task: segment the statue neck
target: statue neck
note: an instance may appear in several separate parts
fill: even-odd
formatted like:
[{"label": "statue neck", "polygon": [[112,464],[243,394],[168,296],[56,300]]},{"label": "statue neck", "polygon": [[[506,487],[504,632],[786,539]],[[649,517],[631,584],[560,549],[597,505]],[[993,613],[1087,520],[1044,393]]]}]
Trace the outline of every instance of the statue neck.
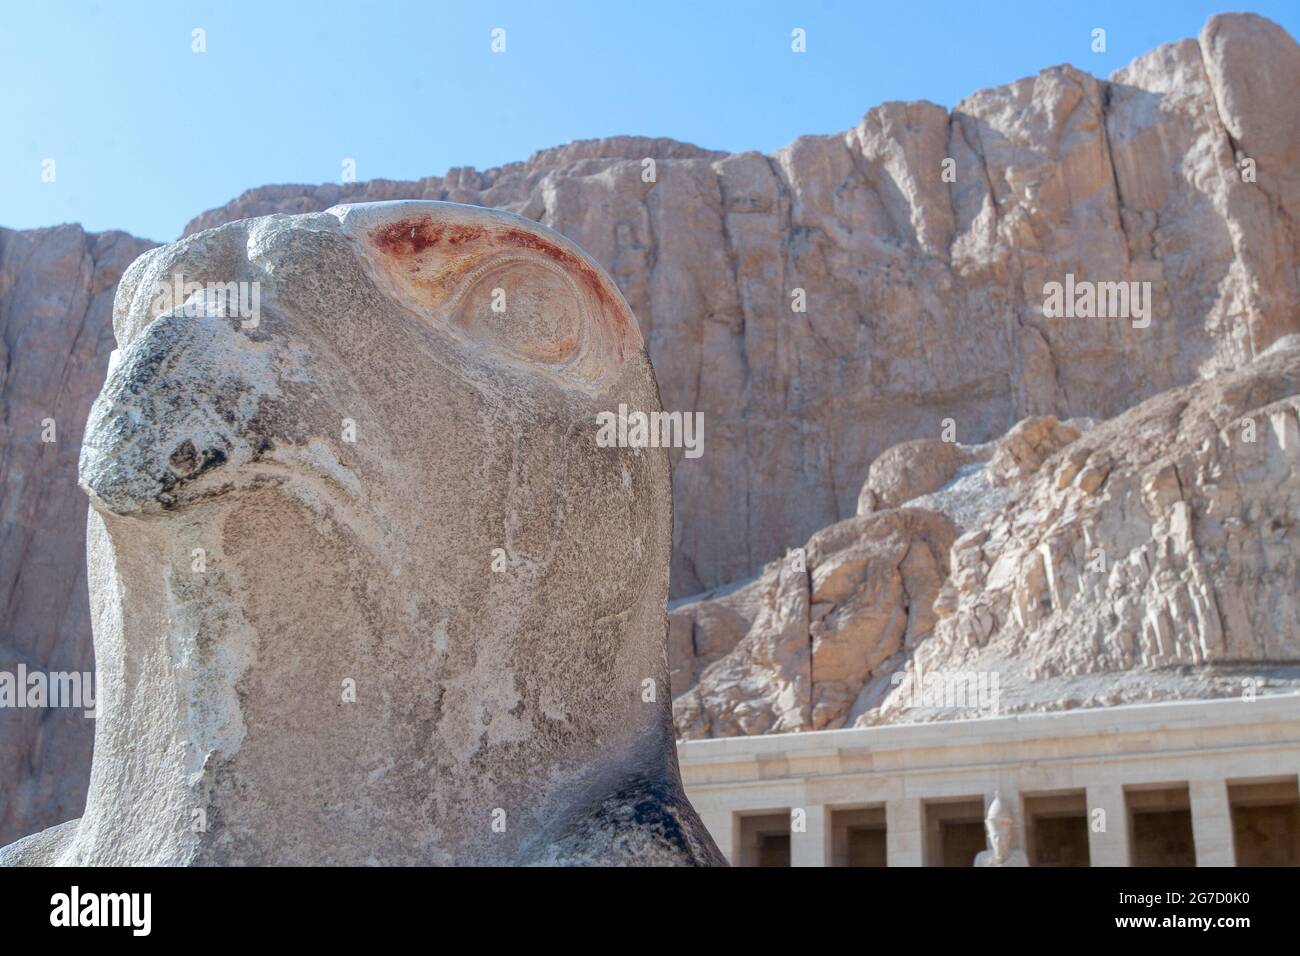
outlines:
[{"label": "statue neck", "polygon": [[529,727],[519,683],[494,673],[510,663],[500,625],[473,634],[464,621],[436,620],[358,601],[344,561],[265,567],[256,581],[242,580],[239,562],[211,546],[242,531],[217,512],[161,519],[90,513],[88,548],[100,705],[95,748],[113,759],[96,759],[75,861],[152,864],[316,862],[417,864],[510,862],[529,850],[548,826],[639,773],[658,775],[673,736],[646,728],[666,721],[667,700],[646,705],[629,686],[621,722],[598,715],[604,731],[575,711],[549,735]]}]

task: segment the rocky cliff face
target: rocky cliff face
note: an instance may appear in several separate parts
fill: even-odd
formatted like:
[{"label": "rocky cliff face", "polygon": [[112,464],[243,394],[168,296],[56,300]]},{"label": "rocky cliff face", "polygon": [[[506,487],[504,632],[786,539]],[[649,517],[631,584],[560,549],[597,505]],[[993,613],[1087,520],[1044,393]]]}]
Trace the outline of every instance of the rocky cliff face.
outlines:
[{"label": "rocky cliff face", "polygon": [[[111,309],[116,285],[127,265],[153,244],[119,232],[89,234],[72,225],[22,232],[0,229],[0,489],[0,671],[16,676],[20,664],[30,671],[92,671],[93,658],[86,588],[85,499],[77,487],[77,466],[81,439],[91,403],[102,382],[113,340]],[[0,843],[78,814],[84,799],[94,725],[79,708],[6,708],[0,709]]]},{"label": "rocky cliff face", "polygon": [[1046,460],[1019,489],[1013,500],[982,527],[972,527],[953,545],[950,575],[934,605],[941,621],[910,667],[908,679],[872,719],[889,720],[918,709],[910,680],[930,670],[1001,672],[1011,710],[1118,703],[1164,698],[1234,695],[1300,684],[1300,555],[1295,532],[1300,513],[1300,336],[1290,336],[1248,366],[1209,381],[1165,393],[1088,432]]},{"label": "rocky cliff face", "polygon": [[863,495],[899,458],[920,456],[919,481],[888,486],[896,504],[856,516],[823,530],[741,588],[682,602],[670,612],[677,732],[687,738],[819,729],[907,720],[943,719],[1168,699],[1261,694],[1300,687],[1300,553],[1294,535],[1300,512],[1300,336],[1288,336],[1242,369],[1163,393],[1102,424],[1030,417],[995,442],[947,451],[912,442],[887,452],[872,467]]},{"label": "rocky cliff face", "polygon": [[[803,137],[773,155],[716,153],[672,141],[629,137],[569,144],[485,173],[463,168],[423,181],[262,187],[193,220],[187,234],[245,216],[320,210],[341,201],[428,198],[506,207],[574,238],[613,274],[640,319],[668,409],[704,412],[705,454],[692,460],[674,452],[674,596],[726,590],[673,617],[674,688],[702,687],[679,726],[722,733],[839,725],[881,704],[860,688],[903,662],[931,630],[964,634],[978,601],[948,596],[952,543],[971,516],[1008,502],[1039,447],[1087,426],[1073,418],[1111,419],[1154,394],[1240,368],[1300,325],[1296,309],[1300,245],[1300,48],[1281,28],[1257,16],[1214,17],[1198,38],[1156,48],[1104,82],[1066,65],[968,98],[950,112],[931,103],[885,103],[844,134]],[[5,626],[0,645],[43,666],[89,667],[81,539],[84,503],[73,482],[79,431],[112,347],[107,308],[120,269],[149,244],[116,233],[94,237],[66,227],[3,235],[0,294],[5,344],[3,549]],[[32,797],[5,801],[0,840],[71,814],[50,807],[63,764],[36,750],[90,737],[52,732],[58,715],[0,714],[17,732],[0,735],[2,778]],[[1150,283],[1145,317],[1045,317],[1045,285],[1074,281]],[[793,573],[754,576],[789,548],[805,544],[827,579]],[[778,651],[756,646],[737,657],[758,617],[768,632],[803,636]],[[995,441],[1024,418],[1060,423],[1027,427],[994,467]],[[59,443],[40,445],[40,419],[57,417]],[[915,494],[940,496],[943,508],[898,508]],[[773,669],[795,675],[781,688],[768,680]],[[870,467],[897,444],[921,444]],[[710,666],[726,667],[727,681],[704,680]],[[726,706],[703,699],[725,683]]]}]

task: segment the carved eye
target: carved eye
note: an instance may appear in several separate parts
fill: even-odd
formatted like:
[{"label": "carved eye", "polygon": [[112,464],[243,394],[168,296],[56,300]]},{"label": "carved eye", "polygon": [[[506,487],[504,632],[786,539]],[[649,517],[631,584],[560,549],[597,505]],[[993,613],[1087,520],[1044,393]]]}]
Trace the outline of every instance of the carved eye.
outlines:
[{"label": "carved eye", "polygon": [[453,333],[463,344],[479,346],[496,357],[547,375],[565,386],[591,390],[602,388],[643,343],[634,317],[611,281],[592,260],[560,237],[529,221],[503,213],[445,203],[405,202],[346,205],[334,209],[346,233],[357,238],[378,286],[410,312],[432,326]]},{"label": "carved eye", "polygon": [[588,337],[587,306],[582,292],[561,268],[531,257],[512,257],[493,261],[475,270],[465,283],[465,290],[457,299],[453,323],[473,339],[496,347],[533,363],[562,368],[579,358]]}]

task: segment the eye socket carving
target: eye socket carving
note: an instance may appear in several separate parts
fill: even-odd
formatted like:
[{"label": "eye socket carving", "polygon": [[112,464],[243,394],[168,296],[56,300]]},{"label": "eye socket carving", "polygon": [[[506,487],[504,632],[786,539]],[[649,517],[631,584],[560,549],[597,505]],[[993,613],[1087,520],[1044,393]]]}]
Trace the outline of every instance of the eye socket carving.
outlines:
[{"label": "eye socket carving", "polygon": [[449,322],[468,338],[521,359],[533,367],[541,366],[591,382],[605,372],[605,346],[585,293],[564,270],[541,258],[530,256],[512,256],[495,259],[476,268],[463,282]]},{"label": "eye socket carving", "polygon": [[634,316],[611,279],[585,254],[538,224],[505,213],[444,203],[411,201],[338,206],[334,210],[345,233],[358,241],[363,261],[380,288],[410,315],[454,337],[461,343],[548,376],[571,387],[595,391],[607,386],[630,356],[642,352],[644,344]]}]

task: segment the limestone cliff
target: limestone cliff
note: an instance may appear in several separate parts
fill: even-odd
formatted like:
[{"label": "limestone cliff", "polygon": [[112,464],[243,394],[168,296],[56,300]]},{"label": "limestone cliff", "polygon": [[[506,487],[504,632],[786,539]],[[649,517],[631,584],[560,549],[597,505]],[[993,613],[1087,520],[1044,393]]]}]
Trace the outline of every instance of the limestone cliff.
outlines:
[{"label": "limestone cliff", "polygon": [[[940,453],[924,446],[920,483],[897,482],[889,490],[898,503],[829,526],[744,586],[682,602],[670,612],[677,732],[691,738],[819,729],[907,720],[934,720],[1170,699],[1257,695],[1300,688],[1300,552],[1294,530],[1300,521],[1300,336],[1289,336],[1241,369],[1161,394],[1102,424],[1028,418],[996,442]],[[893,449],[881,458],[888,465],[901,456]],[[867,485],[887,470],[873,465]]]},{"label": "limestone cliff", "polygon": [[[91,234],[74,225],[20,232],[0,228],[0,479],[0,670],[16,676],[20,664],[30,670],[93,671],[85,553],[86,501],[77,486],[78,455],[89,408],[100,386],[113,344],[111,309],[116,285],[127,265],[153,244],[118,232]],[[0,843],[78,814],[84,799],[95,723],[79,708],[0,708]]]}]

